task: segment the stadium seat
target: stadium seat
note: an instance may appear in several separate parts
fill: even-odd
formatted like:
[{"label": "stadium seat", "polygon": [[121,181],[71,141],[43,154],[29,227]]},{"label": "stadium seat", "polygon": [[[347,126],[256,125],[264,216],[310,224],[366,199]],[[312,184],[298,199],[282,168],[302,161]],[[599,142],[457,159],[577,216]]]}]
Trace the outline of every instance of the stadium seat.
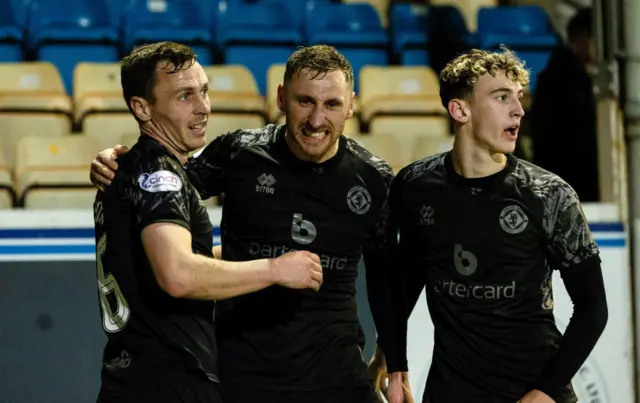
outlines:
[{"label": "stadium seat", "polygon": [[54,65],[48,62],[25,62],[21,63],[0,63],[0,109],[7,111],[43,111],[70,114],[72,109],[72,103],[70,97],[66,94],[63,82],[58,71]]},{"label": "stadium seat", "polygon": [[10,166],[14,166],[15,162],[15,154],[16,146],[20,138],[31,135],[36,135],[50,137],[59,137],[67,135],[71,132],[71,122],[68,117],[49,113],[36,113],[26,112],[18,113],[0,112],[0,144],[3,150],[6,163]]},{"label": "stadium seat", "polygon": [[[331,44],[341,51],[351,63],[356,79],[361,68],[366,65],[388,65],[387,47],[388,41],[387,33],[382,26],[376,10],[368,3],[351,4],[329,3],[317,4],[314,12],[306,14],[307,20],[305,26],[305,35],[309,45],[324,44]],[[359,93],[357,78],[355,84],[355,92]]]},{"label": "stadium seat", "polygon": [[285,64],[276,64],[269,66],[267,71],[266,84],[266,107],[269,122],[276,122],[283,115],[277,106],[277,90],[279,85],[283,83],[285,68]]},{"label": "stadium seat", "polygon": [[453,148],[454,136],[450,135],[445,135],[443,136],[417,136],[414,142],[413,149],[412,162],[433,155],[450,151]]},{"label": "stadium seat", "polygon": [[196,53],[200,64],[205,65],[212,64],[213,58],[209,44],[212,40],[211,30],[206,17],[201,14],[193,0],[139,0],[133,2],[126,8],[123,22],[124,48],[125,53],[131,51],[135,46],[147,43],[171,40],[191,46]]},{"label": "stadium seat", "polygon": [[530,72],[530,82],[527,91],[532,94],[535,89],[536,80],[537,76],[547,65],[553,51],[521,51],[516,54],[525,62],[525,66]]},{"label": "stadium seat", "polygon": [[21,27],[26,27],[28,21],[30,4],[35,0],[0,0],[0,4],[3,10],[11,10],[6,15],[12,14],[15,22]]},{"label": "stadium seat", "polygon": [[448,117],[440,116],[381,116],[372,120],[369,128],[371,133],[399,133],[405,135],[424,135],[441,136],[450,133],[451,131]]},{"label": "stadium seat", "polygon": [[235,65],[241,64],[247,66],[256,80],[261,96],[266,93],[266,74],[269,67],[273,64],[284,63],[302,40],[300,33],[297,28],[290,23],[287,12],[277,3],[263,2],[250,3],[229,1],[225,10],[220,13],[216,28],[216,44],[223,50],[225,63]]},{"label": "stadium seat", "polygon": [[23,29],[24,21],[20,21],[25,16],[20,16],[18,10],[19,6],[15,5],[9,0],[0,0],[0,6],[4,12],[0,14],[0,62],[17,62],[22,61],[23,57],[22,52],[22,42],[24,38]]},{"label": "stadium seat", "polygon": [[499,0],[430,0],[429,4],[434,6],[449,5],[457,7],[463,16],[467,27],[470,32],[475,32],[478,28],[478,10],[484,7],[495,7],[499,5]]},{"label": "stadium seat", "polygon": [[14,196],[15,196],[12,178],[12,171],[10,167],[5,160],[5,153],[0,144],[0,209],[5,209],[12,208],[14,203]]},{"label": "stadium seat", "polygon": [[123,135],[131,135],[136,137],[140,134],[139,126],[135,118],[128,112],[124,113],[93,113],[88,115],[83,119],[82,126],[84,135],[93,139],[98,144],[100,149],[109,148],[119,143]]},{"label": "stadium seat", "polygon": [[51,62],[56,65],[61,75],[68,95],[73,92],[73,72],[76,64],[80,62],[112,62],[118,60],[118,42],[119,36],[118,27],[113,25],[109,17],[104,0],[65,0],[65,8],[56,2],[45,0],[34,0],[31,5],[27,37],[28,43],[28,51],[35,53],[38,60]]},{"label": "stadium seat", "polygon": [[263,127],[265,123],[262,118],[254,114],[239,114],[217,113],[212,113],[209,117],[206,134],[208,143],[217,137],[221,135],[233,132],[240,129],[251,129]]},{"label": "stadium seat", "polygon": [[18,143],[16,151],[15,177],[16,181],[16,189],[20,199],[19,204],[27,208],[91,208],[95,191],[89,180],[87,173],[87,162],[94,158],[99,149],[90,137],[82,136],[67,136],[52,138],[37,136],[24,136]]},{"label": "stadium seat", "polygon": [[364,135],[348,136],[367,149],[370,153],[386,161],[396,173],[409,163],[409,159],[402,156],[401,145],[396,137],[392,136],[379,136],[371,134],[362,134]]},{"label": "stadium seat", "polygon": [[[369,136],[378,138],[391,137],[395,139],[396,148],[395,152],[398,153],[404,165],[406,165],[423,157],[434,154],[433,150],[437,150],[441,148],[446,148],[453,140],[454,137],[445,132],[436,133],[434,132],[428,133],[424,132],[420,133],[416,132],[391,131],[387,130],[385,131],[372,131]],[[432,139],[423,141],[423,138]]]},{"label": "stadium seat", "polygon": [[124,100],[122,90],[120,76],[120,64],[116,63],[79,63],[75,68],[73,77],[74,85],[74,89],[73,98],[75,107],[74,110],[74,122],[79,125],[87,115],[92,113],[123,112],[128,113],[128,108]]},{"label": "stadium seat", "polygon": [[462,15],[457,7],[449,5],[436,6],[421,4],[395,3],[390,10],[390,29],[393,53],[399,57],[401,65],[419,66],[431,64],[430,49],[444,47],[449,48],[453,47],[462,50],[474,46],[474,37],[468,30]]},{"label": "stadium seat", "polygon": [[380,115],[413,115],[436,114],[443,115],[446,111],[440,101],[438,79],[434,71],[427,67],[388,66],[390,67],[364,66],[359,74],[360,88],[359,97],[360,103],[361,117],[363,121],[368,122]]},{"label": "stadium seat", "polygon": [[517,6],[483,7],[478,12],[478,45],[484,49],[494,49],[504,45],[514,50],[548,50],[556,46],[558,42],[558,38],[552,27],[545,10],[538,6],[533,5],[529,6]]},{"label": "stadium seat", "polygon": [[248,68],[242,65],[215,65],[213,66],[204,66],[204,68],[209,80],[209,95],[212,112],[243,113],[256,113],[266,120],[266,110],[264,98],[260,96],[256,81]]},{"label": "stadium seat", "polygon": [[381,22],[382,26],[386,28],[388,25],[388,18],[387,18],[389,6],[390,6],[391,0],[343,0],[343,3],[348,4],[368,3],[375,9]]}]

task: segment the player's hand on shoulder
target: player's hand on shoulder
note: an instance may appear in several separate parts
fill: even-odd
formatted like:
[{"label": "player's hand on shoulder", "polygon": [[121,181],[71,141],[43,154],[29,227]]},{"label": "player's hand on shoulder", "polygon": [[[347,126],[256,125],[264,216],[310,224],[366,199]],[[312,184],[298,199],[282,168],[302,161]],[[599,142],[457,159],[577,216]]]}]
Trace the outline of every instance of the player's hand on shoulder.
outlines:
[{"label": "player's hand on shoulder", "polygon": [[274,283],[288,288],[301,289],[310,288],[318,291],[323,281],[323,276],[320,258],[315,254],[305,251],[296,251],[286,253],[272,260],[272,274],[274,279]]},{"label": "player's hand on shoulder", "polygon": [[528,393],[521,399],[516,403],[556,403],[553,399],[543,392],[539,390],[533,390]]},{"label": "player's hand on shoulder", "polygon": [[102,187],[111,183],[115,176],[115,172],[118,168],[118,165],[115,160],[119,156],[124,154],[129,151],[128,147],[121,145],[117,145],[113,148],[105,149],[98,154],[91,164],[90,179],[95,186],[102,189]]}]

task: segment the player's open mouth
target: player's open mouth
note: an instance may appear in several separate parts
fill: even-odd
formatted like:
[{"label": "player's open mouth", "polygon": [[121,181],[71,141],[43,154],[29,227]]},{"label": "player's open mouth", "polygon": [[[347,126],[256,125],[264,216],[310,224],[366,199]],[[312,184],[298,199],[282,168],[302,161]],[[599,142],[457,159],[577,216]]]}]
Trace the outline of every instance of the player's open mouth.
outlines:
[{"label": "player's open mouth", "polygon": [[519,125],[513,125],[515,126],[511,126],[506,129],[505,132],[506,133],[511,136],[516,137],[518,133]]},{"label": "player's open mouth", "polygon": [[206,131],[207,121],[189,126],[189,128],[195,136],[196,135],[201,135],[205,134]]},{"label": "player's open mouth", "polygon": [[304,128],[301,131],[301,132],[305,141],[309,141],[314,142],[322,141],[324,139],[329,135],[329,131],[311,131]]}]

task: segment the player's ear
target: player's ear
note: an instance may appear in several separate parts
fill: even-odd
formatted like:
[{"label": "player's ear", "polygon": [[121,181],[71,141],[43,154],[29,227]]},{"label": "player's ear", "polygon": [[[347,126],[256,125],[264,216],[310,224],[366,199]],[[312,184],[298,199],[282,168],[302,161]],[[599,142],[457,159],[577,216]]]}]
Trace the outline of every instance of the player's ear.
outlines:
[{"label": "player's ear", "polygon": [[468,122],[470,118],[470,107],[469,103],[465,100],[461,99],[452,99],[448,104],[448,111],[451,117],[457,122],[463,124]]},{"label": "player's ear", "polygon": [[284,113],[285,113],[285,96],[286,98],[285,89],[282,83],[278,86],[277,93],[277,106],[280,111]]},{"label": "player's ear", "polygon": [[347,114],[346,119],[349,119],[353,117],[354,111],[354,106],[355,92],[352,91],[348,99],[348,110]]},{"label": "player's ear", "polygon": [[151,118],[151,106],[147,100],[141,97],[134,96],[130,100],[131,109],[139,120],[143,122],[148,122]]}]

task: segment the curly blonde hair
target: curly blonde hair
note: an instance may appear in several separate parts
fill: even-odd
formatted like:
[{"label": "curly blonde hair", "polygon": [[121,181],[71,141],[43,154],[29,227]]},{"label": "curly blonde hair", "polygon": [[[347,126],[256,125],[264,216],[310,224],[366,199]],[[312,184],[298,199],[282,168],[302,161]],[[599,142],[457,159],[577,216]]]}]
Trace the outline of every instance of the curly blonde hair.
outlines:
[{"label": "curly blonde hair", "polygon": [[483,75],[488,73],[495,77],[498,73],[505,73],[507,77],[519,83],[524,87],[529,84],[529,73],[523,61],[511,50],[503,48],[501,52],[491,52],[484,50],[473,49],[468,53],[462,54],[447,64],[440,74],[440,95],[443,106],[447,109],[449,102],[453,99],[471,99],[477,80]]}]

